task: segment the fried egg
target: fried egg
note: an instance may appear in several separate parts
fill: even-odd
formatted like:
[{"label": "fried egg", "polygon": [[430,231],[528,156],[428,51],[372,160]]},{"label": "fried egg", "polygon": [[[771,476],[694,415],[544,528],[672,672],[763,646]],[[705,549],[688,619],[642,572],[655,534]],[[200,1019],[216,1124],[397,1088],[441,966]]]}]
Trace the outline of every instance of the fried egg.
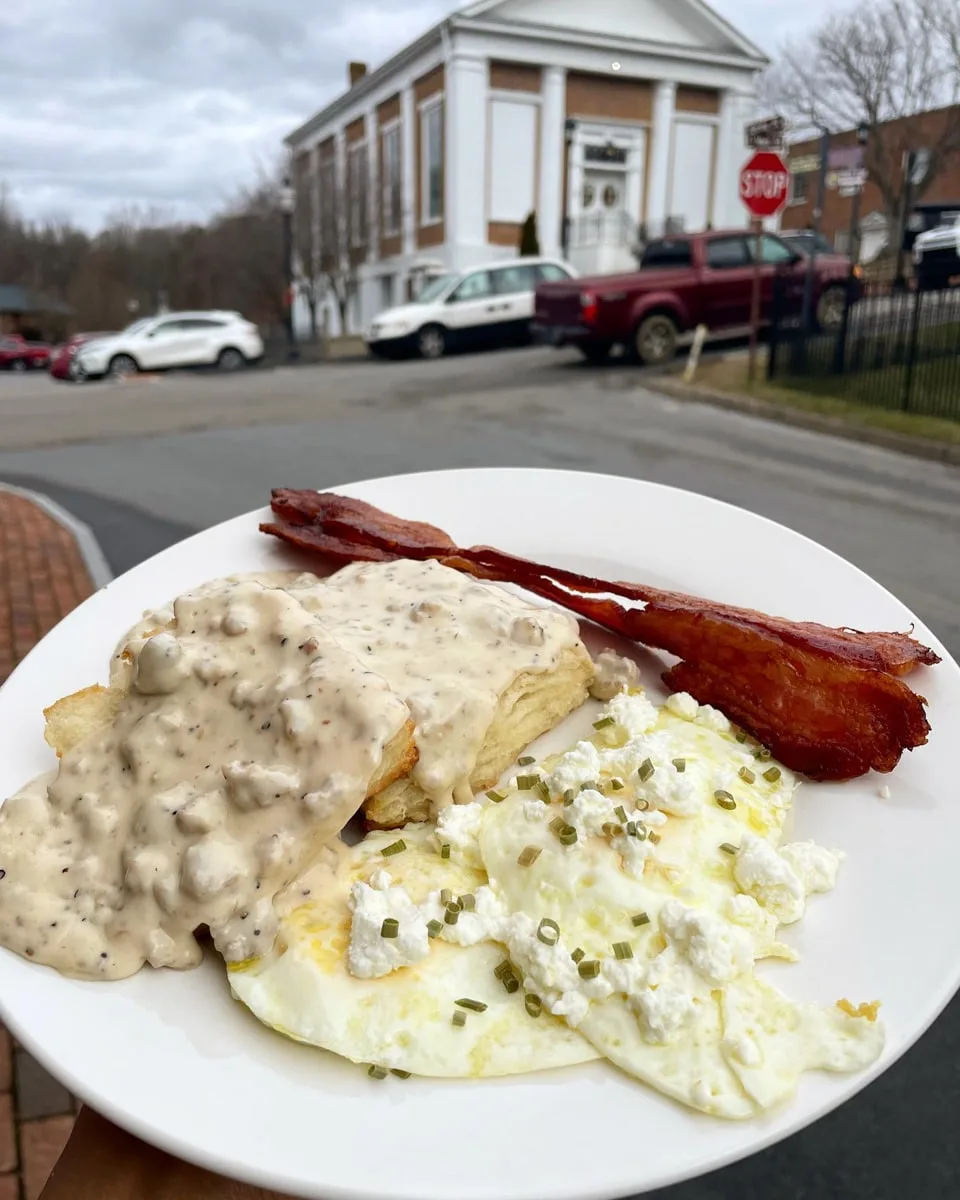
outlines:
[{"label": "fried egg", "polygon": [[[296,886],[301,903],[294,902],[281,920],[278,940],[270,955],[227,968],[232,993],[265,1024],[292,1039],[328,1050],[352,1061],[425,1076],[474,1078],[517,1074],[590,1061],[600,1055],[581,1034],[550,1013],[531,1021],[522,989],[508,993],[496,973],[505,956],[502,947],[488,940],[462,946],[439,937],[429,939],[428,952],[420,958],[417,931],[398,930],[399,937],[380,940],[381,912],[398,911],[405,925],[404,907],[389,903],[390,893],[399,893],[412,906],[424,904],[432,894],[448,888],[452,896],[476,895],[487,881],[483,870],[463,862],[463,855],[441,858],[432,826],[411,826],[399,832],[370,834],[361,844],[343,851],[332,873],[307,890],[309,877]],[[356,887],[380,902],[366,906],[377,914],[378,927],[371,932],[378,941],[405,943],[393,954],[416,960],[382,974],[358,978],[349,967],[368,971],[390,966],[356,954],[359,938],[351,936],[358,912],[350,904]],[[465,999],[484,1010],[457,1005]],[[402,851],[383,854],[402,841]],[[470,914],[462,914],[465,929]]]}]

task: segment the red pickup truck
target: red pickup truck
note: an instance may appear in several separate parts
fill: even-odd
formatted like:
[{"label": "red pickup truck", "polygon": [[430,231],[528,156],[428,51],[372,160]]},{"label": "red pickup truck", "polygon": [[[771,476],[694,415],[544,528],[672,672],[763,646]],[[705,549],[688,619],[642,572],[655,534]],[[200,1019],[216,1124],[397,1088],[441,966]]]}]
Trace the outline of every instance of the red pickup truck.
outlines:
[{"label": "red pickup truck", "polygon": [[[617,345],[638,361],[651,366],[671,361],[682,337],[703,323],[711,334],[733,334],[749,326],[755,269],[756,237],[744,229],[665,237],[645,246],[639,271],[618,275],[589,277],[540,285],[536,290],[533,330],[537,340],[577,347],[590,362],[603,362]],[[782,277],[785,313],[801,315],[808,258],[774,235],[764,234],[761,240],[761,312],[764,325],[771,321],[775,276]],[[840,255],[817,256],[812,300],[817,321],[823,328],[835,328],[842,319],[851,262]],[[855,287],[860,287],[856,268]]]},{"label": "red pickup truck", "polygon": [[51,348],[47,343],[29,342],[17,333],[0,337],[0,368],[21,371],[32,369],[45,369],[49,361]]}]

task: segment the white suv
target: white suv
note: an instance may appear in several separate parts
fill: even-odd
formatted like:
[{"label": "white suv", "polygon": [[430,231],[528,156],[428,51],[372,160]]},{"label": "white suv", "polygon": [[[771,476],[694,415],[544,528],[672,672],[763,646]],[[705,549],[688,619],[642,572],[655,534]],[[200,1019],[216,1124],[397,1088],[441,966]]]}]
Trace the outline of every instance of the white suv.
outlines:
[{"label": "white suv", "polygon": [[247,321],[238,312],[218,311],[170,313],[138,320],[118,334],[93,341],[82,347],[77,356],[77,374],[79,378],[126,377],[142,371],[149,372],[196,366],[216,366],[223,370],[236,370],[262,357],[264,348],[257,326]]},{"label": "white suv", "polygon": [[478,349],[530,341],[536,289],[542,283],[568,280],[577,274],[571,266],[556,260],[525,257],[441,276],[428,283],[415,302],[386,310],[374,319],[365,338],[370,353],[382,357],[393,357],[416,352],[425,358],[436,359],[453,349]]}]

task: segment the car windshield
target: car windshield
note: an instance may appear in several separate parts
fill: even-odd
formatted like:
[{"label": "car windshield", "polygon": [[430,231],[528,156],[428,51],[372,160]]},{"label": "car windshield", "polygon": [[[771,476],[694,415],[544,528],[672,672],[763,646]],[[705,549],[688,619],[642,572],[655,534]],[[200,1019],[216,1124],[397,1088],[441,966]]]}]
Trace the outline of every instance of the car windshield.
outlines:
[{"label": "car windshield", "polygon": [[154,318],[141,318],[123,329],[122,334],[127,335],[139,332],[151,322]]},{"label": "car windshield", "polygon": [[449,274],[437,277],[427,282],[417,298],[417,303],[431,303],[443,295],[459,276]]}]

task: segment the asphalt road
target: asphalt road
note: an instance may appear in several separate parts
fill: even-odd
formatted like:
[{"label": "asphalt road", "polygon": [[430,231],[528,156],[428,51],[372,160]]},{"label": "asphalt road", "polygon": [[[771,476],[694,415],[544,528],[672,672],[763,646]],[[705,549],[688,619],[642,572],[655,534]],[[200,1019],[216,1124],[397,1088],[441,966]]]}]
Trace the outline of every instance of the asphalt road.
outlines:
[{"label": "asphalt road", "polygon": [[[864,568],[909,604],[960,658],[960,470],[660,396],[647,388],[651,378],[626,367],[593,371],[562,355],[535,350],[430,363],[360,364],[254,372],[231,379],[183,377],[160,382],[82,387],[56,386],[41,378],[0,379],[0,478],[46,491],[93,527],[114,570],[124,569],[185,534],[264,503],[271,485],[331,487],[362,477],[468,465],[557,466],[655,480],[714,496],[795,527]],[[955,1002],[920,1044],[865,1093],[804,1133],[724,1172],[656,1194],[662,1200],[858,1200],[947,1199],[960,1191],[960,1151],[955,1115],[960,1109],[960,1003]],[[635,1139],[639,1155],[650,1130],[610,1130]],[[637,513],[635,537],[654,515]]]}]

